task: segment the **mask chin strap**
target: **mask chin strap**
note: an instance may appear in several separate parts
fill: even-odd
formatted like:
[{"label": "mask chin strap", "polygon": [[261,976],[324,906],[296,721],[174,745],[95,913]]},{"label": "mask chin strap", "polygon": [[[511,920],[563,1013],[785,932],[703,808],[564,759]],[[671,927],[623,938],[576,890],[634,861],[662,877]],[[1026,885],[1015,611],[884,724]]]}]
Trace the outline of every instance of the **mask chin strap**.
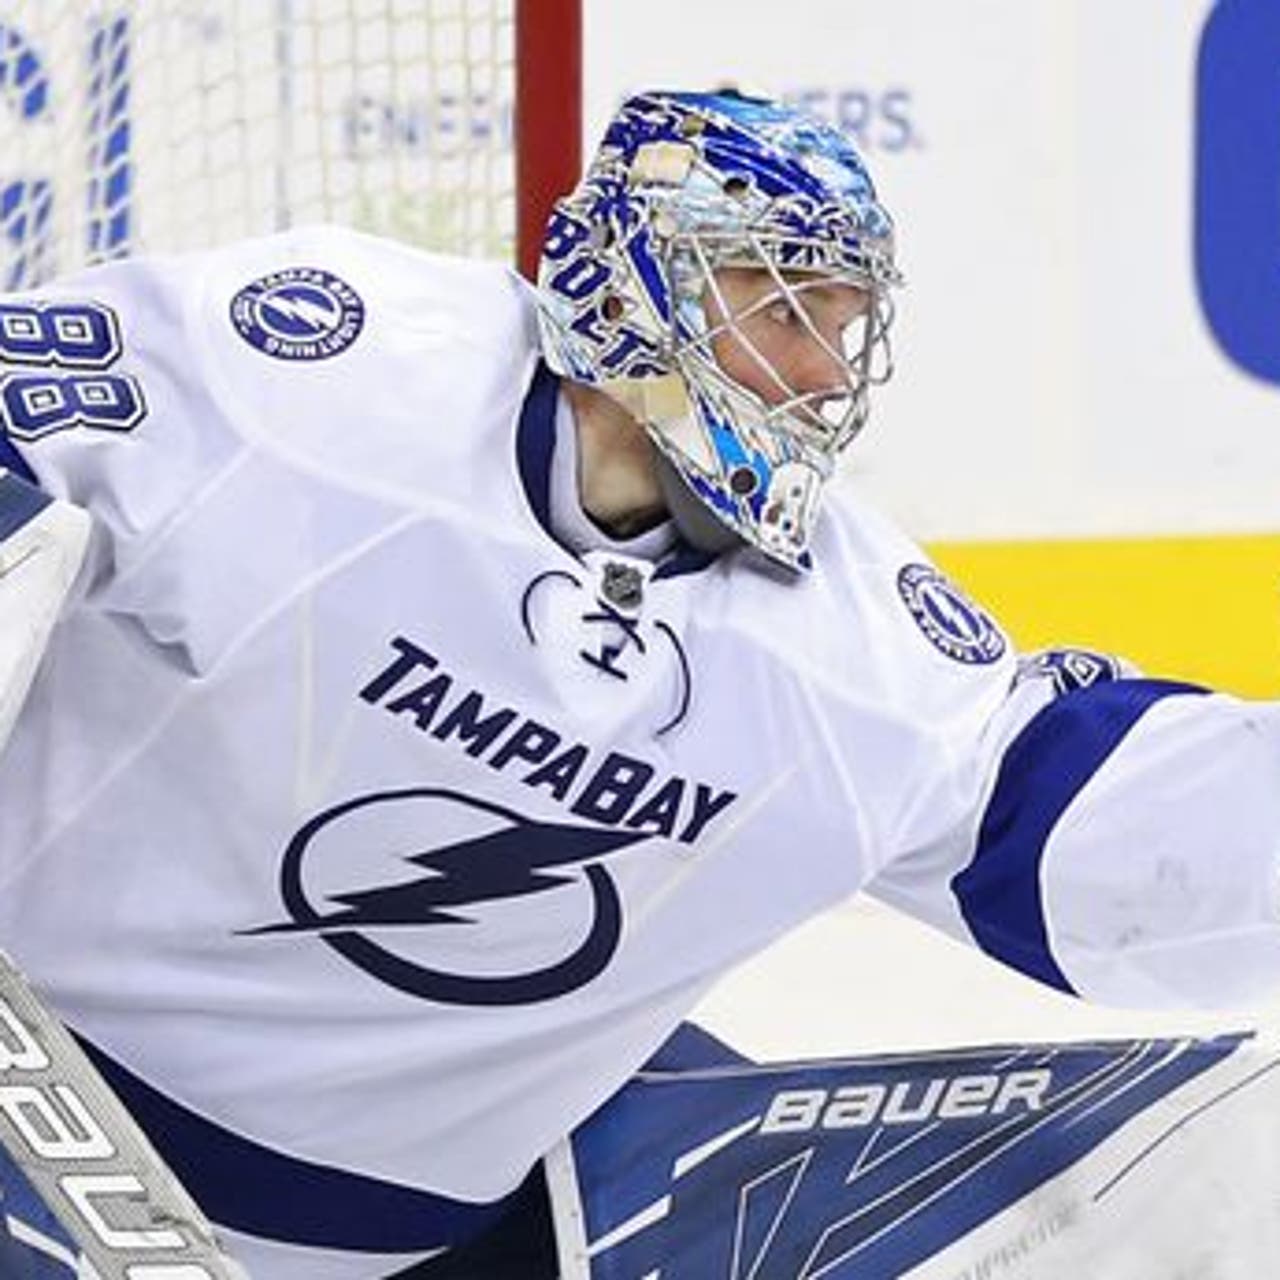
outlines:
[{"label": "mask chin strap", "polygon": [[682,538],[696,549],[710,554],[719,555],[744,545],[745,541],[726,524],[715,517],[702,501],[692,492],[683,478],[663,452],[654,445],[655,470],[663,497],[674,523]]}]

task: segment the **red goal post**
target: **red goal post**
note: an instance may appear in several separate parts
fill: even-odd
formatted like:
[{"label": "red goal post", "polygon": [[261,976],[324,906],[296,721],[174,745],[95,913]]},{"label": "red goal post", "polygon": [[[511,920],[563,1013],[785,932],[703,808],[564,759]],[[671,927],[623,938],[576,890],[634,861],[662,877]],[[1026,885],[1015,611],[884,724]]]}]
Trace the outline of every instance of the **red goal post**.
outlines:
[{"label": "red goal post", "polygon": [[529,278],[534,278],[543,232],[554,201],[576,183],[581,165],[582,139],[582,35],[581,0],[516,0],[515,182],[517,193],[517,256],[519,266]]},{"label": "red goal post", "polygon": [[581,0],[75,0],[0,0],[0,288],[24,288],[87,262],[134,253],[196,247],[309,222],[337,221],[442,250],[532,263],[551,201],[577,178],[581,140]]}]

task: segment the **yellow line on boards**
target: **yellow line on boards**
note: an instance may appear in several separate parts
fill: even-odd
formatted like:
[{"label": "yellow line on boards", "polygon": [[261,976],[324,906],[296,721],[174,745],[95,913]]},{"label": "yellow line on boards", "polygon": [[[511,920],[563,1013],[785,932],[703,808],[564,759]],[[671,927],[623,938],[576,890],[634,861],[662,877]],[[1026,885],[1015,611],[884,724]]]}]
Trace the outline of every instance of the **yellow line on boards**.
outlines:
[{"label": "yellow line on boards", "polygon": [[942,568],[998,619],[1022,651],[1068,644],[1127,656],[1149,675],[1186,679],[1228,692],[1257,697],[1280,697],[1280,535],[1215,536],[931,544],[929,550]]}]

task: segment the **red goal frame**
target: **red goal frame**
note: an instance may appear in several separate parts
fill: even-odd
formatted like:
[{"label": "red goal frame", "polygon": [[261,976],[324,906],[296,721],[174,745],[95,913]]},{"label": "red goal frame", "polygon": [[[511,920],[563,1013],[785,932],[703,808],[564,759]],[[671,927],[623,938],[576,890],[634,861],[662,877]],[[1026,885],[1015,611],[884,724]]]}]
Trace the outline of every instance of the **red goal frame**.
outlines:
[{"label": "red goal frame", "polygon": [[515,0],[515,177],[517,216],[516,243],[518,267],[529,279],[535,276],[545,226],[555,200],[573,187],[580,174],[582,149],[582,0]]}]

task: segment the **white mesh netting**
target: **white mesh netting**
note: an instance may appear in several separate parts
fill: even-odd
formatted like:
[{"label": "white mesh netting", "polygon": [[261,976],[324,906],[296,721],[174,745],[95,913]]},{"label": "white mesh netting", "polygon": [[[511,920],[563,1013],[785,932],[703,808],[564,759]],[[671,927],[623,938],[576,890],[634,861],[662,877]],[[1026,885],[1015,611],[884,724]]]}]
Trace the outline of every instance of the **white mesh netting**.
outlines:
[{"label": "white mesh netting", "polygon": [[515,222],[512,110],[514,79],[513,0],[23,0],[0,4],[0,288],[26,287],[82,263],[138,251],[186,248],[318,220],[334,220],[463,254],[511,257]]}]

